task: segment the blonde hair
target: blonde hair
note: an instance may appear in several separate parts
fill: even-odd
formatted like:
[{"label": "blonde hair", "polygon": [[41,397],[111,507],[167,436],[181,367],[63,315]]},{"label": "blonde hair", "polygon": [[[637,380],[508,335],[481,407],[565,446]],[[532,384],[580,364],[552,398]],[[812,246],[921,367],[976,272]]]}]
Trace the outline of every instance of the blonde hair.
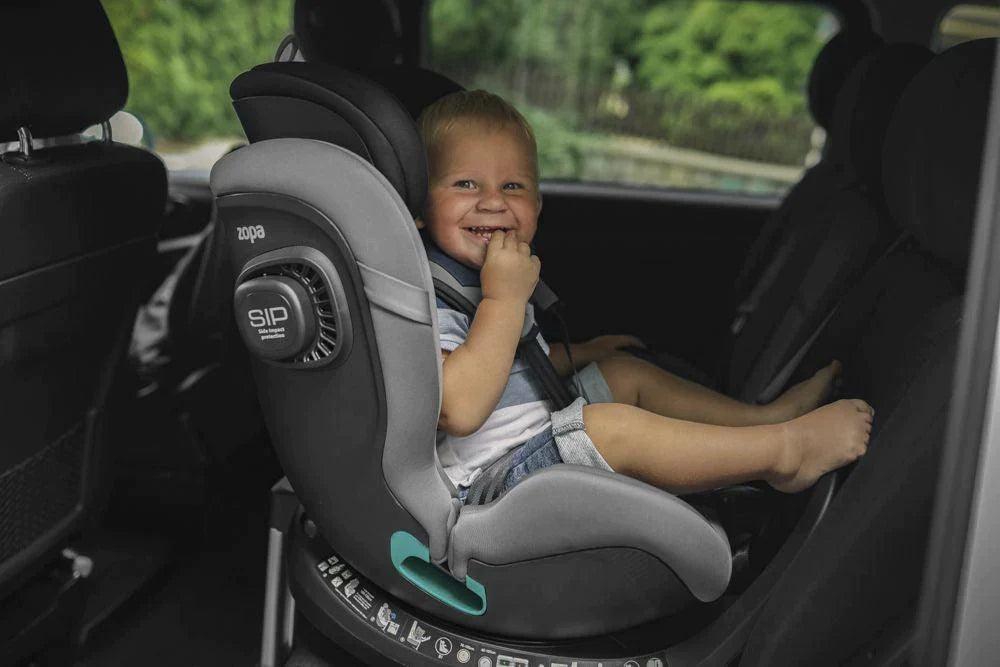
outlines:
[{"label": "blonde hair", "polygon": [[534,177],[538,180],[537,144],[533,130],[523,115],[511,104],[499,96],[484,90],[460,91],[444,96],[426,108],[421,114],[418,120],[420,133],[429,157],[433,156],[443,136],[457,124],[461,122],[479,122],[492,129],[514,129],[526,143],[529,150]]}]

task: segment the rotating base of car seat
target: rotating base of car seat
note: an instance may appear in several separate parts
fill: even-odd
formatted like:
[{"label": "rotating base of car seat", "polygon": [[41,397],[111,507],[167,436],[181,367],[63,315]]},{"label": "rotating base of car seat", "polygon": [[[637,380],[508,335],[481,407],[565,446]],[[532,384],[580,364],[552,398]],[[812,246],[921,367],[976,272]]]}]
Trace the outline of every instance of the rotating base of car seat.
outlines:
[{"label": "rotating base of car seat", "polygon": [[[720,605],[708,605],[647,633],[645,637],[636,636],[634,631],[592,638],[554,643],[520,642],[477,634],[442,622],[391,597],[351,567],[319,535],[310,538],[297,519],[293,524],[287,563],[289,584],[299,612],[322,633],[371,664],[444,665],[479,667],[558,667],[664,667],[667,663],[664,651],[656,646],[677,642],[721,611]],[[552,613],[558,615],[559,609],[553,608]]]},{"label": "rotating base of car seat", "polygon": [[[804,497],[797,523],[765,567],[739,596],[727,595],[717,602],[613,634],[558,642],[528,642],[481,634],[440,621],[393,598],[360,574],[329,545],[303,515],[296,497],[284,479],[273,490],[267,593],[261,667],[279,665],[295,646],[308,642],[312,651],[322,654],[312,643],[331,642],[337,646],[329,664],[341,664],[343,649],[371,665],[471,665],[477,667],[571,667],[647,667],[704,664],[727,664],[739,654],[758,612],[781,575],[825,513],[837,483],[828,474]],[[295,618],[306,621],[296,629]],[[558,606],[551,613],[559,615]]]}]

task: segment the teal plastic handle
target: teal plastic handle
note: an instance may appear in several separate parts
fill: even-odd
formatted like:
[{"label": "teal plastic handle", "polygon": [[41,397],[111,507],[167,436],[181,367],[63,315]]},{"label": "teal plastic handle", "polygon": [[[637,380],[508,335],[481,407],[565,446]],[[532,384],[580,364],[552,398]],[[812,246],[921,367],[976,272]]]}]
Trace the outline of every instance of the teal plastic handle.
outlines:
[{"label": "teal plastic handle", "polygon": [[408,532],[398,531],[392,534],[390,541],[390,549],[391,559],[397,571],[407,580],[424,592],[447,605],[469,615],[481,615],[485,613],[487,605],[485,586],[467,575],[464,584],[430,562],[428,547]]}]

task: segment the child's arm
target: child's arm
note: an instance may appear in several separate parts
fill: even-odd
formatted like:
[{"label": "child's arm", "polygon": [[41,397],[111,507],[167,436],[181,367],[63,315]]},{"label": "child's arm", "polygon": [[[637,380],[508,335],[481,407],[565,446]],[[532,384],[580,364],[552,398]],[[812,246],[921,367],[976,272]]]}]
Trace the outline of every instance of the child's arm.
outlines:
[{"label": "child's arm", "polygon": [[[627,347],[645,347],[641,340],[635,337],[626,335],[607,335],[598,337],[583,343],[571,343],[572,361],[576,369],[581,368],[592,362],[600,361],[616,353],[619,349]],[[566,376],[574,370],[571,365],[564,346],[560,343],[552,342],[550,346],[549,358],[559,375]]]},{"label": "child's arm", "polygon": [[532,254],[527,243],[520,243],[513,232],[495,232],[490,240],[481,274],[483,298],[471,323],[469,333],[464,343],[445,356],[443,364],[442,404],[439,419],[439,427],[450,435],[461,437],[477,431],[495,409],[507,384],[524,320],[526,304],[539,277],[540,260]]}]

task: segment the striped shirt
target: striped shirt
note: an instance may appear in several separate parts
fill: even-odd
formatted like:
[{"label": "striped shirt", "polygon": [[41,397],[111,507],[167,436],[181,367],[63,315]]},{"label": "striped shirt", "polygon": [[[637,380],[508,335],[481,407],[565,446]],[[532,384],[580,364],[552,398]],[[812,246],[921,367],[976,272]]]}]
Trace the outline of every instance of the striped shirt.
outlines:
[{"label": "striped shirt", "polygon": [[[470,486],[479,473],[510,450],[550,427],[551,406],[528,365],[519,358],[515,358],[506,386],[494,411],[477,431],[465,437],[456,437],[439,430],[437,434],[437,449],[440,461],[450,479],[458,486]],[[450,352],[465,342],[471,324],[468,316],[450,308],[439,299],[437,311],[441,350]],[[533,306],[528,303],[525,317],[534,320]],[[549,348],[539,333],[538,341],[547,354]]]}]

